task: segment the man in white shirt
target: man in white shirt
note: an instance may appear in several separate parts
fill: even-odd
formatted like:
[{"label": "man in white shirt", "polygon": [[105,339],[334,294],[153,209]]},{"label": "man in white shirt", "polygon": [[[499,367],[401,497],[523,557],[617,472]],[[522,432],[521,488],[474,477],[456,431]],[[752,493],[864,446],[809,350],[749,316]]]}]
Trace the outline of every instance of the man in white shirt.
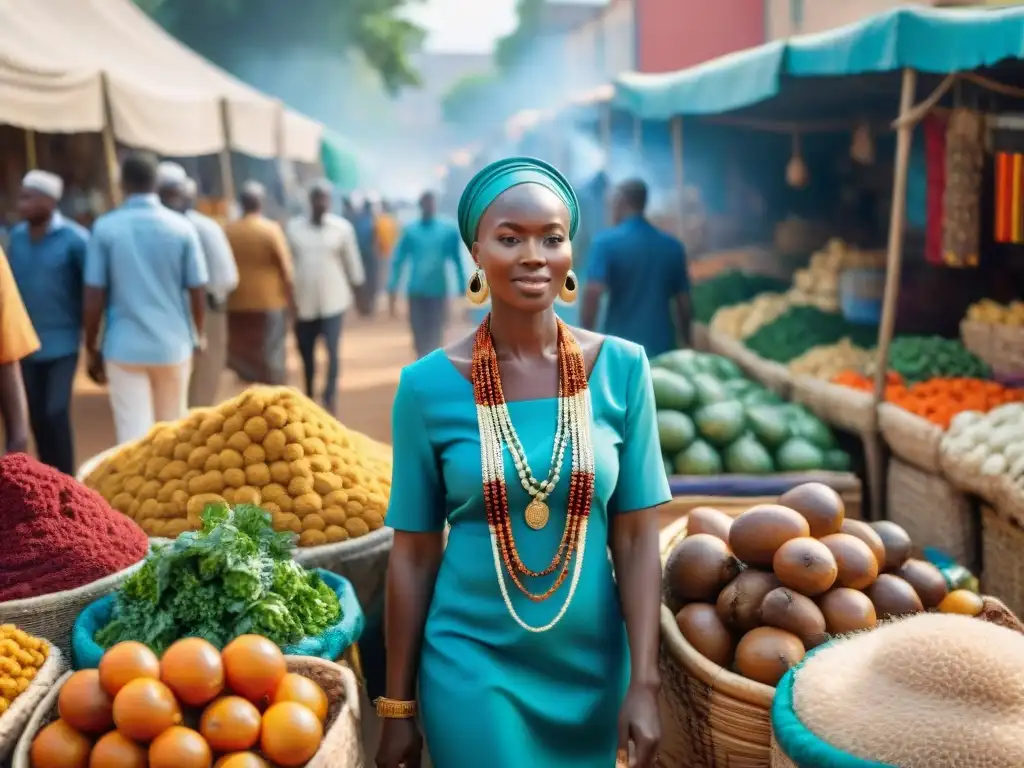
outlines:
[{"label": "man in white shirt", "polygon": [[296,311],[295,335],[303,363],[306,394],[312,398],[315,373],[315,352],[318,339],[323,337],[328,357],[328,367],[322,400],[324,407],[334,413],[338,386],[340,339],[344,314],[354,302],[354,289],[364,284],[365,274],[353,224],[345,219],[330,212],[333,191],[327,181],[319,181],[313,187],[309,195],[310,211],[309,216],[299,216],[289,222],[286,231],[294,262],[294,295]]},{"label": "man in white shirt", "polygon": [[204,343],[194,358],[189,390],[189,407],[207,407],[217,403],[221,379],[226,366],[228,334],[226,308],[227,297],[237,287],[239,278],[236,262],[229,243],[223,229],[217,222],[193,209],[199,187],[187,174],[183,167],[175,163],[165,162],[158,167],[158,185],[162,202],[171,209],[183,214],[193,224],[200,240],[209,278],[206,286],[207,306]]}]

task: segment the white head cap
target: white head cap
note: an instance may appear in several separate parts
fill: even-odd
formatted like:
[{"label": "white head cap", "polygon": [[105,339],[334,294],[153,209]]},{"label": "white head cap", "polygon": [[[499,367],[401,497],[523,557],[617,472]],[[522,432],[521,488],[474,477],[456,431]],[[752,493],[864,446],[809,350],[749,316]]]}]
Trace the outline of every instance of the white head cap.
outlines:
[{"label": "white head cap", "polygon": [[263,184],[257,181],[251,180],[245,182],[242,186],[240,191],[242,195],[250,196],[261,199],[266,196],[266,190]]},{"label": "white head cap", "polygon": [[31,170],[24,177],[22,183],[23,188],[35,191],[51,198],[58,202],[62,197],[64,185],[60,176],[52,173],[40,170]]},{"label": "white head cap", "polygon": [[332,195],[334,191],[332,183],[327,178],[319,178],[310,185],[310,193],[316,192],[328,195]]},{"label": "white head cap", "polygon": [[157,172],[157,184],[158,188],[181,187],[188,178],[187,173],[183,167],[177,163],[171,162],[162,162],[158,165]]},{"label": "white head cap", "polygon": [[181,190],[183,195],[190,199],[196,198],[198,194],[198,184],[192,177],[187,177],[182,184]]}]

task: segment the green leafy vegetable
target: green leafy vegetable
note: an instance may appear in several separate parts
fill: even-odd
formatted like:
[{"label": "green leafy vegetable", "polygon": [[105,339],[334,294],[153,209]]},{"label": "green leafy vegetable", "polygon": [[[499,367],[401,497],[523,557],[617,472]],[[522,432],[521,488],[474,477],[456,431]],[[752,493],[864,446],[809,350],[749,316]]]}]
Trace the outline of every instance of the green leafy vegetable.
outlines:
[{"label": "green leafy vegetable", "polygon": [[257,506],[216,504],[206,506],[201,531],[184,533],[171,544],[155,548],[141,568],[127,580],[116,595],[112,621],[96,633],[95,641],[105,649],[128,639],[144,643],[159,654],[180,637],[200,636],[220,648],[237,636],[250,633],[263,635],[282,646],[317,634],[339,622],[341,611],[336,593],[314,573],[305,570],[291,559],[294,534],[274,532],[269,514]]}]

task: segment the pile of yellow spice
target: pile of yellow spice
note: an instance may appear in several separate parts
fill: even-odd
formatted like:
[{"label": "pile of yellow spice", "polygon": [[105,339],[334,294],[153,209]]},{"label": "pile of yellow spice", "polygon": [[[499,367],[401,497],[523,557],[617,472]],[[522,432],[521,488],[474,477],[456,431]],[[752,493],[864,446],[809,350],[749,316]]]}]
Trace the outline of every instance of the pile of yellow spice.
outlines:
[{"label": "pile of yellow spice", "polygon": [[27,689],[47,659],[49,652],[49,646],[45,641],[30,635],[11,624],[2,624],[0,628],[0,714],[4,713],[19,695]]},{"label": "pile of yellow spice", "polygon": [[257,503],[270,512],[275,530],[299,533],[298,546],[316,546],[362,536],[383,526],[391,484],[391,448],[349,429],[301,393],[287,387],[254,387],[214,408],[194,410],[181,422],[157,424],[144,439],[128,445],[106,459],[85,480],[86,485],[98,491],[114,508],[134,519],[150,537],[172,538],[200,527],[200,514],[209,502]]}]

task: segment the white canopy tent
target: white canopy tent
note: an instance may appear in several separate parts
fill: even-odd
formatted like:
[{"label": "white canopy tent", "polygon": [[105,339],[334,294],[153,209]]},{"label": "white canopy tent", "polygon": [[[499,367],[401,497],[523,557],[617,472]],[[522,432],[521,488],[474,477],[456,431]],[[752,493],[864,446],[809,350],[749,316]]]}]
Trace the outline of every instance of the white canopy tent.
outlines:
[{"label": "white canopy tent", "polygon": [[105,128],[108,107],[113,135],[123,144],[172,156],[194,156],[220,153],[230,141],[230,149],[259,158],[280,158],[304,162],[319,162],[322,125],[292,111],[210,63],[174,39],[129,0],[0,0],[0,122],[43,133],[99,132]]}]

